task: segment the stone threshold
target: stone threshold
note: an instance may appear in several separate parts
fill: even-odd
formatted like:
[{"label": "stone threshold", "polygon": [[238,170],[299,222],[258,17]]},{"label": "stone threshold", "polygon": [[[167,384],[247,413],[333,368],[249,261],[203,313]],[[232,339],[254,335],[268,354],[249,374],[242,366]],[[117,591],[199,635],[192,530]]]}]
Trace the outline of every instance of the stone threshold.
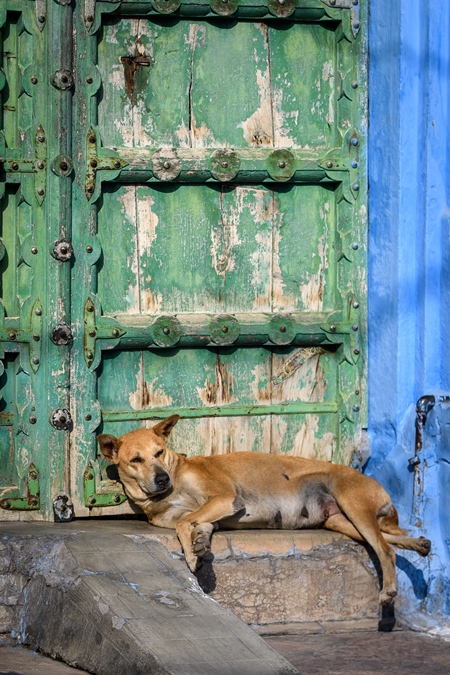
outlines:
[{"label": "stone threshold", "polygon": [[260,636],[376,630],[395,623],[390,616],[382,616],[378,604],[379,580],[370,549],[340,534],[322,530],[286,531],[278,530],[218,531],[213,535],[212,552],[195,578],[187,568],[175,531],[151,526],[143,520],[105,519],[78,519],[66,524],[26,522],[0,522],[0,632],[73,665],[97,673],[157,673],[209,675],[214,673],[256,675],[297,672],[264,642]]}]

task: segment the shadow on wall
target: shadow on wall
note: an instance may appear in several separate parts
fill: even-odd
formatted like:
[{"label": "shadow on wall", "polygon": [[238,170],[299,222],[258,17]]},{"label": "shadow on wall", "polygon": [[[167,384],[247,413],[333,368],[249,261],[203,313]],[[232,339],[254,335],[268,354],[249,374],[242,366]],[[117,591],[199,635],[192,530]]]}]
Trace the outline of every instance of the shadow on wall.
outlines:
[{"label": "shadow on wall", "polygon": [[[432,550],[430,556],[424,559],[409,551],[397,551],[399,598],[396,602],[396,610],[399,617],[413,628],[450,637],[450,396],[437,391],[433,396],[420,399],[416,409],[412,405],[405,418],[399,441],[380,466],[372,468],[369,462],[366,473],[377,479],[388,491],[399,513],[400,524],[414,536],[423,535],[432,541]],[[415,434],[418,421],[419,433]]]}]

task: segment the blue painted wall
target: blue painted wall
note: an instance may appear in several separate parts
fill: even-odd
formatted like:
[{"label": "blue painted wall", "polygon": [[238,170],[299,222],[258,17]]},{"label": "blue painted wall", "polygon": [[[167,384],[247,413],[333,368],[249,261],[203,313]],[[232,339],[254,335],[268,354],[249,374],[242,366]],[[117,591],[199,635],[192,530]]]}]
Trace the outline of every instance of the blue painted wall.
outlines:
[{"label": "blue painted wall", "polygon": [[419,529],[432,539],[434,552],[428,561],[419,562],[416,555],[402,553],[398,558],[401,601],[397,604],[413,625],[425,627],[437,624],[450,630],[450,496],[449,405],[437,405],[430,414],[427,424],[421,469],[424,481],[424,492],[414,499],[413,490],[414,477],[407,460],[414,455],[415,401],[424,394],[450,391],[450,3],[439,0],[371,0],[369,30],[370,59],[369,80],[370,127],[369,132],[369,433],[371,440],[371,457],[364,471],[379,479],[389,490],[401,513],[402,521],[412,528],[421,521]]}]

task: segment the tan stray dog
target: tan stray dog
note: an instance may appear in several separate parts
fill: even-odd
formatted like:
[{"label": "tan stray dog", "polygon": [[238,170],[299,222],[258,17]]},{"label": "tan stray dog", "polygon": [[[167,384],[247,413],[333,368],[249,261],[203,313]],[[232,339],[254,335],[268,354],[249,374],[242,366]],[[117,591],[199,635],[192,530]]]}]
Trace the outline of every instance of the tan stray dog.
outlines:
[{"label": "tan stray dog", "polygon": [[219,527],[231,529],[273,528],[282,529],[324,528],[342,533],[356,540],[368,542],[378,556],[383,574],[383,584],[380,594],[380,604],[390,603],[397,593],[394,552],[389,543],[401,548],[413,550],[425,557],[430,552],[430,541],[423,537],[411,538],[398,525],[398,515],[388,495],[379,483],[349,467],[306,458],[279,456],[253,452],[238,452],[224,455],[184,457],[167,448],[166,441],[180,416],[173,415],[149,429],[139,428],[118,438],[105,434],[97,436],[101,450],[106,459],[118,466],[118,471],[127,496],[141,508],[152,525],[176,529],[190,569],[196,571],[203,557],[210,552],[212,532]]}]

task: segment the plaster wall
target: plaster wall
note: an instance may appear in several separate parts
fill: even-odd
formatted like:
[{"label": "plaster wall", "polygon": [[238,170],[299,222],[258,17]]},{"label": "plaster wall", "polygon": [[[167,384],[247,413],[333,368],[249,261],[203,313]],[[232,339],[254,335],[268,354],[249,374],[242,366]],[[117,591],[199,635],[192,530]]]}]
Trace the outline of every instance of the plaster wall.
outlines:
[{"label": "plaster wall", "polygon": [[424,453],[420,469],[423,474],[423,491],[414,497],[414,474],[407,460],[414,455],[415,403],[422,395],[450,391],[450,208],[450,3],[437,0],[371,0],[369,30],[370,58],[369,198],[370,220],[369,253],[369,433],[371,441],[371,457],[364,470],[377,478],[387,487],[399,508],[403,523],[429,537],[433,543],[433,555],[424,562],[409,554],[398,556],[399,580],[403,600],[402,611],[408,615],[410,622],[432,630],[450,631],[450,583],[449,562],[450,516],[447,473],[450,460],[447,426],[450,415],[446,405],[437,405],[430,414],[425,429]]}]

